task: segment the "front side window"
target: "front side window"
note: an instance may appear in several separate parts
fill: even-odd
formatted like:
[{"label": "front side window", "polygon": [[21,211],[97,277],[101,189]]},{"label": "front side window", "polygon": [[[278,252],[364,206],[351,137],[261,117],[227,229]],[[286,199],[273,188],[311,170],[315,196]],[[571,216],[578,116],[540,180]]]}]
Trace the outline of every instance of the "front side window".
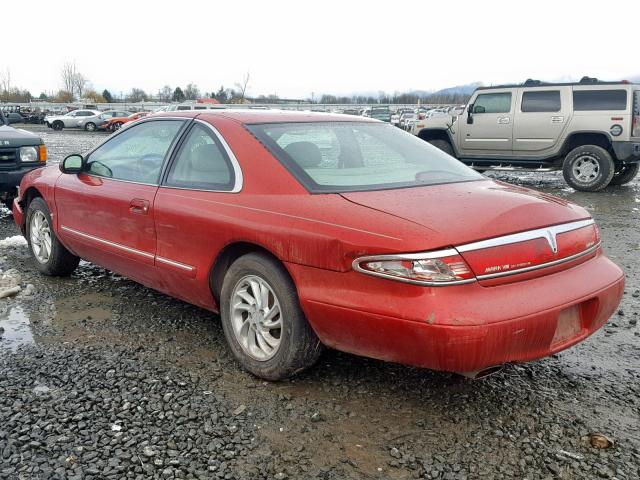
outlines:
[{"label": "front side window", "polygon": [[574,111],[615,111],[626,110],[627,106],[627,91],[623,89],[618,90],[574,90],[573,95]]},{"label": "front side window", "polygon": [[364,191],[479,180],[484,177],[428,143],[389,124],[354,122],[311,122],[247,125],[248,129],[262,141],[276,158],[312,193],[332,193],[352,191]]},{"label": "front side window", "polygon": [[207,128],[197,123],[190,131],[169,171],[166,182],[168,186],[184,188],[223,191],[233,190],[235,178],[233,168],[224,148],[216,136]]},{"label": "front side window", "polygon": [[521,112],[557,112],[561,110],[561,106],[560,91],[527,91],[523,93],[522,97]]},{"label": "front side window", "polygon": [[110,178],[149,184],[157,184],[164,159],[172,143],[184,122],[179,120],[158,120],[137,125],[127,129],[99,147],[88,157],[85,169],[90,174]]},{"label": "front side window", "polygon": [[487,93],[478,95],[473,105],[473,113],[507,113],[511,111],[511,92],[505,93]]}]

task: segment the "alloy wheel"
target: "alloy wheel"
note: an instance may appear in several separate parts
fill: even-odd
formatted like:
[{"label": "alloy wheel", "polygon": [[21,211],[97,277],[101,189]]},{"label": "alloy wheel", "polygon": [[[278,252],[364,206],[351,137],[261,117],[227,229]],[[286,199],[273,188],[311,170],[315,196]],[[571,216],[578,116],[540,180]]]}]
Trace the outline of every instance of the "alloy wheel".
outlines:
[{"label": "alloy wheel", "polygon": [[36,210],[31,217],[30,226],[30,238],[32,251],[36,259],[41,263],[47,263],[50,257],[52,248],[52,241],[50,227],[47,219],[43,212]]},{"label": "alloy wheel", "polygon": [[591,183],[600,175],[600,165],[596,157],[589,155],[584,155],[577,158],[573,164],[572,171],[575,178],[582,183]]},{"label": "alloy wheel", "polygon": [[279,301],[272,287],[261,277],[253,275],[249,275],[242,278],[235,286],[231,298],[230,314],[232,327],[236,338],[244,352],[252,358],[259,361],[266,361],[272,358],[277,352],[281,344],[283,319]]}]

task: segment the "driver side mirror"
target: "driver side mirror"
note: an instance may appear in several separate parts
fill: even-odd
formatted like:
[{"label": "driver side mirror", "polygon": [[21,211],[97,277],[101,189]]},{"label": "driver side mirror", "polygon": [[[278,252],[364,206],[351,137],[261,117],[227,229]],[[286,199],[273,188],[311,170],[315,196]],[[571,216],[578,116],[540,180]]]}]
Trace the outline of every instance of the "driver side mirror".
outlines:
[{"label": "driver side mirror", "polygon": [[82,155],[77,154],[73,154],[66,157],[60,164],[60,169],[62,173],[69,174],[76,174],[81,173],[84,161]]},{"label": "driver side mirror", "polygon": [[474,107],[474,104],[470,104],[468,107],[467,112],[467,124],[473,124],[473,117],[472,115]]}]

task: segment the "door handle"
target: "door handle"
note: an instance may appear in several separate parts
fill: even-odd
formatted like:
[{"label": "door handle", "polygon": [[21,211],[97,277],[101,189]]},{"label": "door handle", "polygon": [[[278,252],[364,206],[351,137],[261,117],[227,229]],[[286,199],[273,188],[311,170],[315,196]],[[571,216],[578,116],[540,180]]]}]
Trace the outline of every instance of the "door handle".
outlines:
[{"label": "door handle", "polygon": [[129,210],[131,213],[138,214],[146,215],[148,213],[150,204],[148,200],[140,199],[132,199],[130,202]]}]

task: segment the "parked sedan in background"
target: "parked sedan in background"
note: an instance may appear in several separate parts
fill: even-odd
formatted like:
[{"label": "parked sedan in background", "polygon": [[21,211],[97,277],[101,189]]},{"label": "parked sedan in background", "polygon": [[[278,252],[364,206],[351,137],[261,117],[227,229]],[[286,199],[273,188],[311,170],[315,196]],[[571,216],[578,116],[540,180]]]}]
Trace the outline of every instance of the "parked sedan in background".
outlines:
[{"label": "parked sedan in background", "polygon": [[117,113],[119,116],[127,116],[131,112],[119,111],[107,111],[103,112],[97,112],[97,115],[81,117],[77,123],[78,128],[83,129],[87,131],[94,131],[98,129],[103,125],[110,119],[115,117]]},{"label": "parked sedan in background", "polygon": [[109,119],[104,123],[98,127],[100,130],[115,131],[121,128],[125,124],[129,122],[137,120],[146,116],[150,113],[148,112],[137,112],[139,113],[134,113],[127,116],[118,117],[114,117]]},{"label": "parked sedan in background", "polygon": [[90,110],[78,109],[80,110],[75,110],[62,115],[49,115],[44,118],[45,124],[49,127],[55,130],[61,130],[64,128],[81,128],[78,124],[80,120],[90,117],[100,117],[101,112],[94,110]]},{"label": "parked sedan in background", "polygon": [[32,171],[22,181],[20,195],[13,203],[14,219],[26,237],[37,268],[47,275],[69,275],[83,258],[187,302],[220,314],[223,330],[232,353],[247,370],[270,381],[289,377],[317,361],[323,345],[378,359],[479,376],[506,362],[525,361],[547,356],[578,343],[600,328],[617,308],[624,290],[623,272],[602,253],[599,231],[587,210],[556,197],[488,179],[424,141],[383,122],[350,116],[315,113],[228,110],[153,115],[122,128],[86,155],[70,155],[59,166]]}]

